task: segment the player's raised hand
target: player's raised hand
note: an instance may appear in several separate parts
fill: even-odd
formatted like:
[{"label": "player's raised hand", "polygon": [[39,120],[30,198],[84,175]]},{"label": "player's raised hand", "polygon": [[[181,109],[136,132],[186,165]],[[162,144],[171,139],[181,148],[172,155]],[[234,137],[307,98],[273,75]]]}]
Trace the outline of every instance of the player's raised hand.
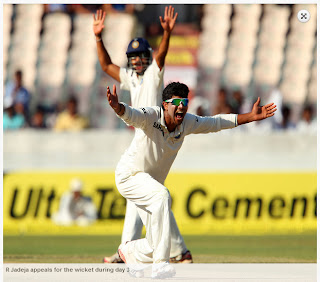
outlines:
[{"label": "player's raised hand", "polygon": [[117,86],[113,85],[113,92],[112,94],[108,85],[107,88],[107,97],[109,104],[114,110],[117,114],[120,110],[120,105],[118,101],[118,97],[116,91],[116,87]]},{"label": "player's raised hand", "polygon": [[254,120],[262,120],[270,117],[273,116],[275,111],[277,110],[276,105],[273,104],[275,103],[270,103],[264,106],[260,107],[259,105],[261,100],[259,96],[257,100],[254,104],[251,113],[253,114]]},{"label": "player's raised hand", "polygon": [[165,8],[164,18],[163,19],[160,15],[160,22],[163,29],[168,32],[171,33],[172,29],[173,30],[178,14],[177,12],[174,16],[174,8],[171,6],[168,7],[170,8],[166,7]]},{"label": "player's raised hand", "polygon": [[94,23],[93,21],[93,29],[94,33],[96,36],[100,36],[102,31],[105,26],[104,25],[105,15],[106,17],[106,12],[101,10],[97,10],[96,14],[97,15],[93,14]]}]

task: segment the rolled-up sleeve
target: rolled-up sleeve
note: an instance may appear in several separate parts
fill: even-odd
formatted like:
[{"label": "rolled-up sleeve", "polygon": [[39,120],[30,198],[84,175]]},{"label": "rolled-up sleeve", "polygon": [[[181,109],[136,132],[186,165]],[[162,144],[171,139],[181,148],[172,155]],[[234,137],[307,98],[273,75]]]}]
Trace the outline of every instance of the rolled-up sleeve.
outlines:
[{"label": "rolled-up sleeve", "polygon": [[120,76],[120,88],[124,90],[130,90],[129,76],[128,69],[121,67],[120,70],[119,74]]}]

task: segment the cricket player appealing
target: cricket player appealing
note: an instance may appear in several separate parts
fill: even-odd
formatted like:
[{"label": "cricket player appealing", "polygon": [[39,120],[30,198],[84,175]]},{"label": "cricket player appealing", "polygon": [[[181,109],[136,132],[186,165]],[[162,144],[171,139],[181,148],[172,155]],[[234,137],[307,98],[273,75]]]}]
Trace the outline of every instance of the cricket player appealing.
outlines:
[{"label": "cricket player appealing", "polygon": [[[128,60],[128,68],[122,68],[112,63],[111,59],[102,41],[101,33],[104,28],[105,12],[99,9],[94,17],[93,29],[97,43],[97,49],[99,61],[103,71],[112,77],[120,83],[120,88],[130,91],[132,107],[155,106],[161,106],[162,102],[163,79],[164,71],[165,58],[168,51],[170,36],[175,24],[178,14],[174,12],[174,8],[170,6],[165,8],[164,17],[160,17],[160,23],[163,29],[163,36],[159,46],[159,50],[155,56],[155,60],[152,60],[152,50],[147,40],[143,38],[135,38],[129,44],[126,52]],[[135,205],[131,202],[127,201],[126,211],[124,224],[121,241],[122,243],[141,238],[141,233],[143,225]],[[171,225],[171,252],[170,254],[171,262],[192,263],[192,257],[186,246],[172,215]],[[103,258],[105,263],[114,263],[123,262],[117,253],[112,256]]]},{"label": "cricket player appealing", "polygon": [[170,235],[170,214],[171,198],[168,190],[163,184],[186,135],[193,134],[216,132],[254,121],[262,120],[274,115],[277,106],[272,103],[259,107],[260,97],[254,104],[251,112],[244,114],[224,114],[208,117],[203,117],[187,113],[188,105],[188,96],[189,90],[187,86],[178,82],[172,82],[164,89],[162,97],[162,107],[156,106],[137,109],[118,102],[115,84],[113,88],[113,94],[107,87],[107,94],[108,102],[115,112],[127,125],[134,126],[137,130],[132,143],[120,159],[115,172],[116,185],[121,195],[137,206],[139,214],[146,228],[146,238],[130,241],[120,245],[118,251],[120,256],[131,269],[135,269],[142,276],[138,266],[148,263],[152,263],[152,278],[168,278],[175,275],[175,270],[169,262],[171,244]]}]

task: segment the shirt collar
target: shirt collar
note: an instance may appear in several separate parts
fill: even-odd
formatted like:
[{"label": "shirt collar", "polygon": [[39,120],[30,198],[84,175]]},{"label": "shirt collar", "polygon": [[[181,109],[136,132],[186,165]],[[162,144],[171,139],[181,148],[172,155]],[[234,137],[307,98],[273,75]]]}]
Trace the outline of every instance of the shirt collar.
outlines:
[{"label": "shirt collar", "polygon": [[184,120],[180,125],[178,125],[175,130],[176,131],[170,132],[169,132],[165,123],[164,112],[163,108],[161,106],[160,108],[160,115],[161,115],[160,119],[160,123],[163,128],[167,131],[168,131],[170,137],[174,137],[175,139],[179,139],[183,131]]}]

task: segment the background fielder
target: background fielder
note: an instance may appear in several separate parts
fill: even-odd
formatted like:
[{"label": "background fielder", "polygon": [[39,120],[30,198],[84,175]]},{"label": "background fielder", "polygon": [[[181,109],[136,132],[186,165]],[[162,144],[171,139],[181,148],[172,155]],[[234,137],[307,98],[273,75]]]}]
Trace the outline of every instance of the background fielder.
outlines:
[{"label": "background fielder", "polygon": [[[130,90],[131,102],[133,107],[142,107],[160,105],[162,102],[161,95],[163,88],[163,81],[165,57],[168,51],[170,36],[175,24],[178,13],[174,14],[174,8],[170,6],[165,8],[164,17],[159,16],[161,25],[163,29],[163,36],[159,46],[159,50],[153,61],[152,58],[152,50],[147,40],[143,38],[135,38],[130,42],[126,53],[128,58],[128,68],[122,68],[112,63],[111,59],[102,41],[101,33],[104,27],[104,22],[106,13],[99,9],[94,17],[93,30],[96,37],[98,57],[102,70],[112,77],[120,83],[120,89]],[[128,200],[126,210],[124,225],[121,240],[122,243],[141,238],[141,233],[143,225],[138,213],[135,205]],[[173,216],[171,216],[172,247],[170,256],[172,262],[192,262],[192,257],[185,244]],[[112,256],[103,258],[105,263],[122,262],[117,253]]]}]

